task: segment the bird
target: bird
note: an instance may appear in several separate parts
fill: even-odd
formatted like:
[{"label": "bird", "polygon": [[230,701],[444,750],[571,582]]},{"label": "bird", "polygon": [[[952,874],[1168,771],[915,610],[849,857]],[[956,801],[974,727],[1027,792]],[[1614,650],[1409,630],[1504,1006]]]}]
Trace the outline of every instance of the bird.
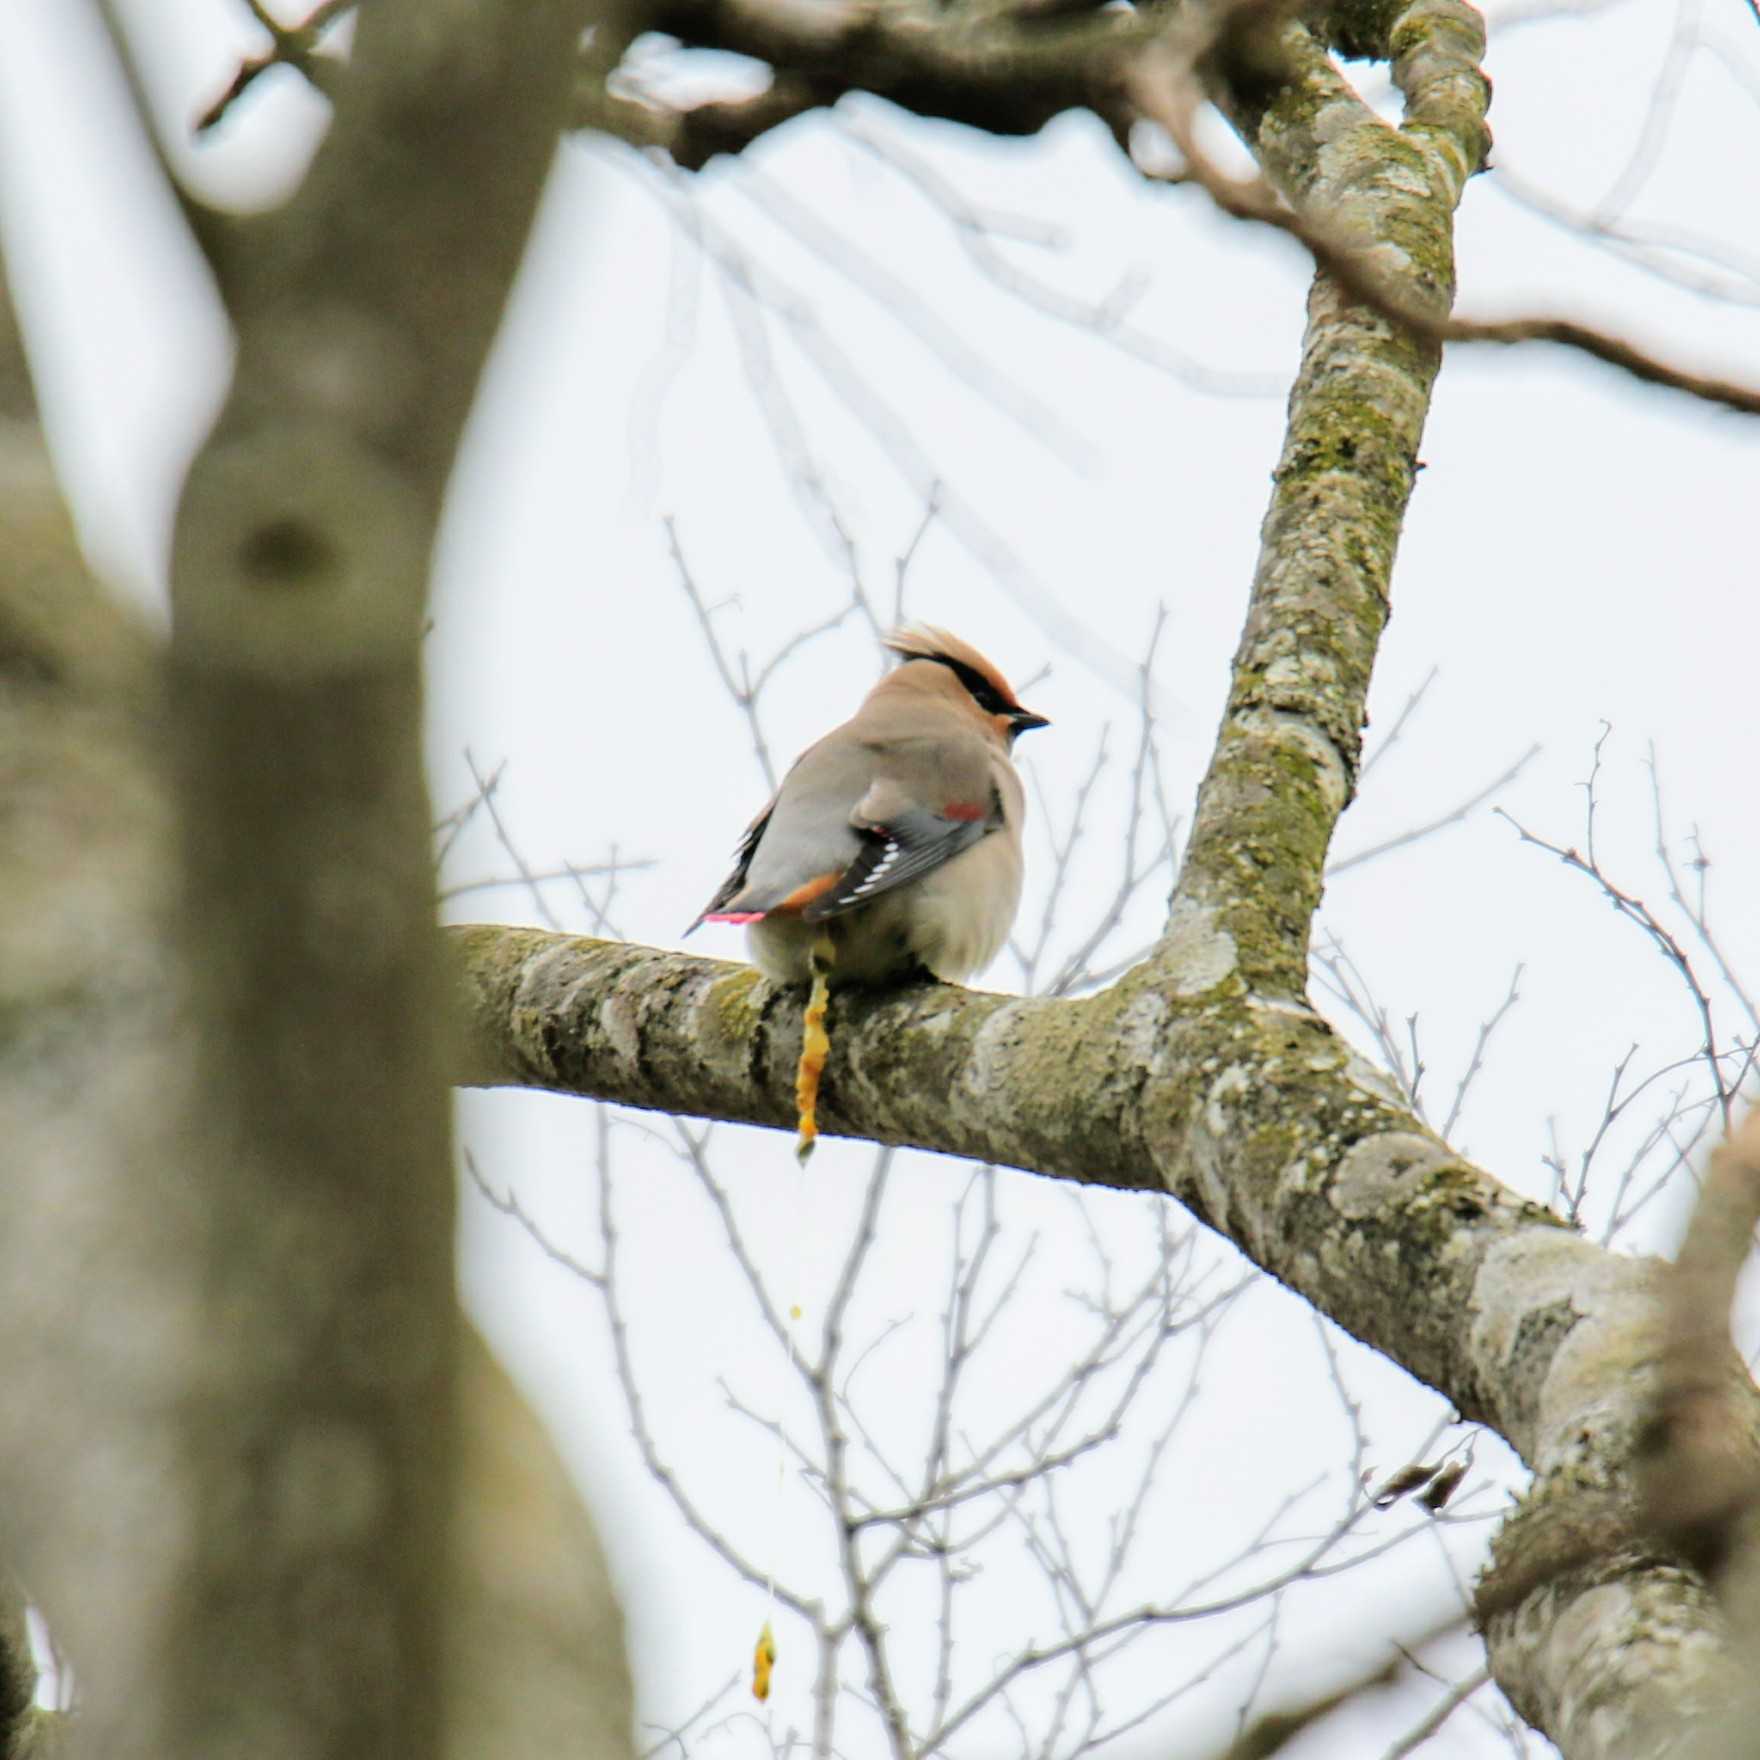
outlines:
[{"label": "bird", "polygon": [[1000,671],[973,647],[935,626],[916,625],[893,630],[882,643],[902,661],[875,685],[852,717],[806,750],[740,838],[733,869],[686,933],[706,922],[745,925],[755,964],[778,984],[808,982],[811,945],[829,926],[840,982],[881,983],[922,971],[957,982],[988,966],[1002,947],[1019,909],[1024,790],[1009,754],[1019,734],[1049,725],[1047,718],[1022,707]]},{"label": "bird", "polygon": [[739,840],[733,869],[686,933],[705,923],[744,925],[754,962],[774,983],[811,986],[800,1075],[801,1159],[809,1155],[829,982],[878,985],[924,975],[959,983],[982,969],[1000,952],[1014,921],[1021,893],[1024,791],[1010,754],[1018,735],[1050,724],[1047,718],[1023,707],[1000,671],[974,648],[940,627],[920,624],[894,629],[882,642],[901,662],[873,687],[852,717],[805,750]]}]

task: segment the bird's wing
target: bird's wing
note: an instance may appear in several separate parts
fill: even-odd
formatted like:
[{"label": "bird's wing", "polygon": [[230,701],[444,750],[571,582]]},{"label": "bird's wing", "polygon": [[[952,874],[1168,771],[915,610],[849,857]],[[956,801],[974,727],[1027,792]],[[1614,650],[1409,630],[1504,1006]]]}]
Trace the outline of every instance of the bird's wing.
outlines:
[{"label": "bird's wing", "polygon": [[889,710],[878,716],[868,710],[809,748],[792,768],[772,802],[746,831],[733,872],[698,920],[750,922],[780,910],[815,923],[856,907],[939,866],[1004,823],[993,765],[994,756],[986,741],[942,720],[929,733],[897,732]]},{"label": "bird's wing", "polygon": [[745,829],[737,846],[733,868],[709,902],[684,933],[686,937],[705,921],[750,921],[763,912],[729,911],[725,909],[745,886],[752,859],[768,825],[776,803],[774,796]]},{"label": "bird's wing", "polygon": [[937,868],[1003,825],[1002,804],[987,776],[981,789],[932,789],[928,803],[891,776],[878,778],[849,817],[861,841],[855,857],[824,891],[804,905],[801,915],[806,922],[818,922],[854,909]]}]

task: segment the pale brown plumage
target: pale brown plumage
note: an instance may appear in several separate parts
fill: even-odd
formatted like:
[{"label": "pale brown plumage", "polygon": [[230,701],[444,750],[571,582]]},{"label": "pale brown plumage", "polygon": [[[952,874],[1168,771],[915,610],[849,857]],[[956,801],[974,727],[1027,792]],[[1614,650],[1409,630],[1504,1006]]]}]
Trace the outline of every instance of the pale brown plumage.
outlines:
[{"label": "pale brown plumage", "polygon": [[1020,901],[1024,794],[1009,754],[1014,737],[1046,720],[1020,707],[1002,674],[976,650],[939,628],[918,626],[892,632],[885,643],[902,661],[872,689],[854,716],[804,752],[741,841],[733,871],[697,920],[745,922],[754,961],[775,981],[799,984],[812,976],[812,949],[829,934],[832,974],[840,981],[878,983],[922,970],[957,981],[987,966],[1005,943]]}]

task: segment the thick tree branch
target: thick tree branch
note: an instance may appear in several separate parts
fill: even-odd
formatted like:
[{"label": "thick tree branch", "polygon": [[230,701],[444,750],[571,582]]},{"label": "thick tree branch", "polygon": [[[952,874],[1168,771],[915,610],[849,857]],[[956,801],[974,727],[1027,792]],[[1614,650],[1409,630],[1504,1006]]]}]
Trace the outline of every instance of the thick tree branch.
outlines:
[{"label": "thick tree branch", "polygon": [[1105,118],[1121,117],[1119,78],[1130,56],[1162,29],[1158,17],[1126,11],[1070,13],[1049,9],[1037,17],[995,7],[944,7],[927,0],[707,0],[655,0],[632,10],[642,29],[672,36],[687,46],[731,51],[763,61],[783,75],[818,88],[820,104],[853,89],[870,92],[917,114],[960,122],[996,135],[1030,135],[1070,108],[1090,108]]},{"label": "thick tree branch", "polygon": [[[1227,710],[1198,808],[1168,931],[1226,935],[1252,990],[1294,1002],[1306,996],[1308,931],[1320,894],[1333,824],[1353,793],[1370,669],[1386,616],[1393,562],[1438,359],[1429,345],[1388,325],[1321,276],[1310,297],[1309,324]],[[1413,296],[1445,309],[1454,289],[1449,219],[1477,157],[1483,110],[1441,154],[1391,128],[1369,111],[1301,26],[1291,25],[1276,40],[1278,82],[1269,101],[1236,103],[1233,120],[1268,170],[1332,226],[1380,248],[1398,239],[1403,279]],[[1171,125],[1188,138],[1197,100],[1194,69],[1210,42],[1184,31],[1137,80],[1157,87]]]},{"label": "thick tree branch", "polygon": [[783,123],[834,100],[839,94],[806,77],[779,73],[765,90],[747,99],[707,102],[680,110],[585,84],[576,94],[575,125],[618,137],[629,145],[662,150],[682,169],[699,170],[717,155],[736,154]]},{"label": "thick tree branch", "polygon": [[[1554,1306],[1575,1269],[1613,1267],[1610,1296],[1644,1290],[1646,1274],[1632,1261],[1613,1261],[1452,1153],[1400,1104],[1390,1085],[1305,1007],[1271,1002],[1244,992],[1223,941],[1175,934],[1154,976],[1078,1001],[1010,998],[932,984],[891,992],[844,991],[836,997],[823,1112],[827,1132],[934,1150],[1119,1189],[1165,1189],[1340,1322],[1532,1454],[1540,1390],[1556,1336],[1512,1348],[1534,1303]],[[459,1080],[576,1093],[652,1109],[791,1128],[800,1000],[738,965],[534,930],[476,926],[447,931],[469,1029]]]}]

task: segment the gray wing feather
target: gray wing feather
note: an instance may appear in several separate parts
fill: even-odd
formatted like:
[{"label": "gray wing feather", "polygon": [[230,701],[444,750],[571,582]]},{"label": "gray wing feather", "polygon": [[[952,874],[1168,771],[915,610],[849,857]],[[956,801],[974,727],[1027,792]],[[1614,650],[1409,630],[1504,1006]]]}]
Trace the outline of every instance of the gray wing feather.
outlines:
[{"label": "gray wing feather", "polygon": [[993,801],[991,811],[984,818],[948,817],[926,808],[914,808],[890,815],[884,825],[858,826],[863,847],[833,888],[802,911],[803,921],[818,922],[863,906],[878,896],[921,877],[976,844],[1003,824],[999,805]]}]

